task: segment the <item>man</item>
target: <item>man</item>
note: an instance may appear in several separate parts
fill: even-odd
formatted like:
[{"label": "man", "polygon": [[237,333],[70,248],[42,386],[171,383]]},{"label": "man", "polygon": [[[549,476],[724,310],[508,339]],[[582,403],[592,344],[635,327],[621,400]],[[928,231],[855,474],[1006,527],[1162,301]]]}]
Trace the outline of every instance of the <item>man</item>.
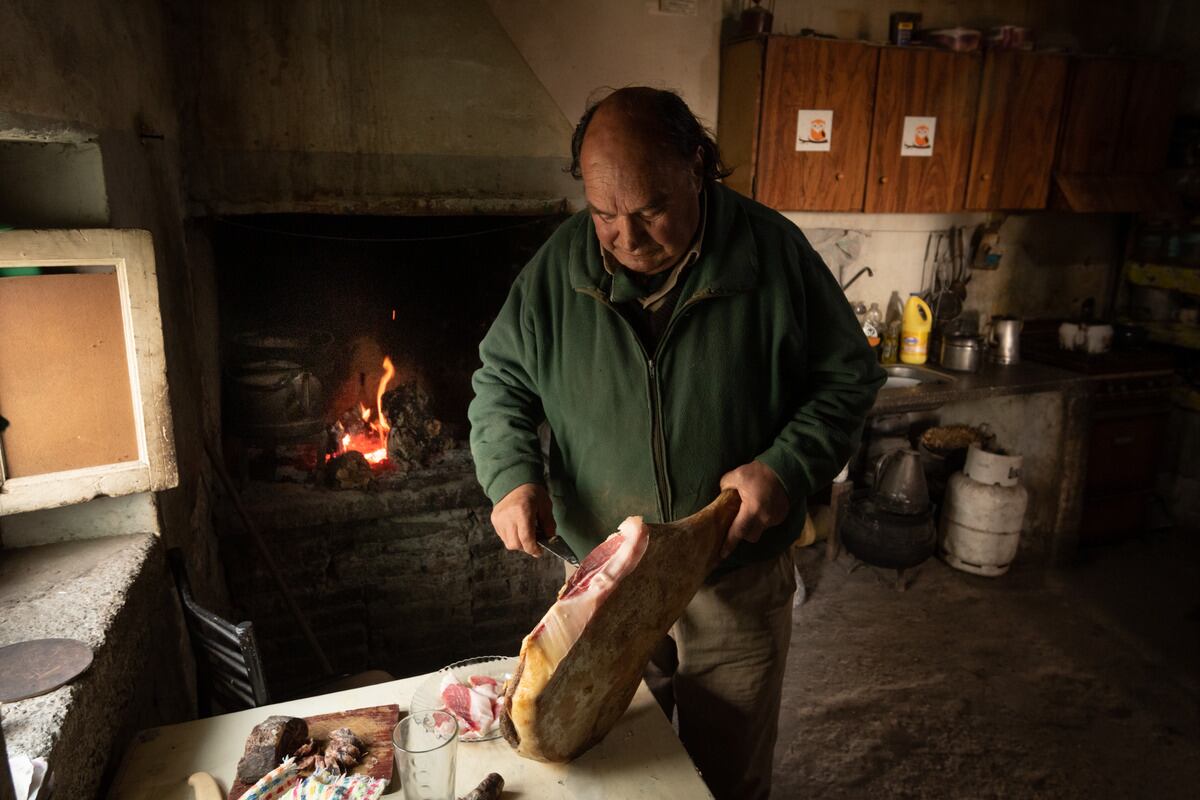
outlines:
[{"label": "man", "polygon": [[[480,482],[495,504],[491,522],[508,548],[538,555],[537,536],[558,533],[582,556],[632,513],[654,522],[682,518],[711,502],[722,488],[735,488],[743,500],[718,565],[655,657],[646,675],[668,714],[675,703],[681,739],[717,798],[767,798],[795,584],[789,547],[802,530],[807,496],[829,482],[845,463],[883,376],[838,285],[797,228],[778,214],[716,183],[724,174],[716,145],[681,99],[673,93],[641,87],[618,90],[585,112],[572,138],[573,174],[582,179],[588,207],[562,225],[522,272],[480,349],[483,366],[474,376],[471,443]],[[546,467],[536,430],[544,419],[552,432]]]}]

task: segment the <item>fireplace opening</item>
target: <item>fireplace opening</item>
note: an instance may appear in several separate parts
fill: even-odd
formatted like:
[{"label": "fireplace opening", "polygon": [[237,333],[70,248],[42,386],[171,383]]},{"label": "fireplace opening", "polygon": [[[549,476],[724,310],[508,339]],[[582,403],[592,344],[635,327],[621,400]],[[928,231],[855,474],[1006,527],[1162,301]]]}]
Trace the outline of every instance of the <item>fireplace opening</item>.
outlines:
[{"label": "fireplace opening", "polygon": [[559,215],[531,217],[401,217],[276,214],[219,218],[213,228],[222,342],[223,428],[232,450],[243,457],[243,475],[265,479],[316,480],[322,475],[328,484],[362,488],[370,479],[417,468],[466,437],[471,374],[478,365],[477,345],[501,305],[515,276],[563,218]]},{"label": "fireplace opening", "polygon": [[[401,677],[472,656],[516,653],[522,638],[545,612],[563,578],[559,565],[506,551],[489,524],[490,503],[476,481],[467,440],[471,375],[478,365],[478,345],[519,272],[562,220],[561,216],[384,217],[317,215],[254,215],[211,219],[221,343],[222,441],[226,463],[239,479],[241,501],[278,561],[282,577],[338,673],[381,668]],[[271,689],[281,697],[319,676],[319,668],[234,509],[225,503],[216,509],[221,551],[232,601],[242,615],[255,623]],[[390,429],[381,436],[380,408]],[[368,461],[382,447],[386,458]]]}]

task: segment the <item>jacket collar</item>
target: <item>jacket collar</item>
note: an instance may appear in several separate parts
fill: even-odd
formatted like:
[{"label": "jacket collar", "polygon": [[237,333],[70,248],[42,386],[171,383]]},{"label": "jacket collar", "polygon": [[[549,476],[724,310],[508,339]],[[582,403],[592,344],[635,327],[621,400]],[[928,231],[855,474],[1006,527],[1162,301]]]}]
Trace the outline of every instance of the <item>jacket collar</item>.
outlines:
[{"label": "jacket collar", "polygon": [[[679,306],[691,298],[737,294],[751,290],[758,282],[758,259],[753,234],[735,191],[717,183],[710,183],[707,188],[709,206],[699,260],[687,270]],[[606,298],[611,287],[611,276],[605,268],[592,220],[586,211],[578,212],[584,217],[584,224],[577,226],[570,251],[568,269],[573,289],[595,295],[600,292]]]}]

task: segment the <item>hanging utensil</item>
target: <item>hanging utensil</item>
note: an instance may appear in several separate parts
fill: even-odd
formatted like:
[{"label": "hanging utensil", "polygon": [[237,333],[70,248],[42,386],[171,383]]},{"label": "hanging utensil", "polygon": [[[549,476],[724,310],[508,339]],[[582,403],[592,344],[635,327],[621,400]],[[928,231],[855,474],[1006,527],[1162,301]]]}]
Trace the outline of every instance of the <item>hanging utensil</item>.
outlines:
[{"label": "hanging utensil", "polygon": [[955,228],[953,238],[955,245],[955,252],[953,276],[948,288],[957,299],[960,314],[962,305],[965,301],[967,293],[966,288],[966,278],[965,259],[962,228]]}]

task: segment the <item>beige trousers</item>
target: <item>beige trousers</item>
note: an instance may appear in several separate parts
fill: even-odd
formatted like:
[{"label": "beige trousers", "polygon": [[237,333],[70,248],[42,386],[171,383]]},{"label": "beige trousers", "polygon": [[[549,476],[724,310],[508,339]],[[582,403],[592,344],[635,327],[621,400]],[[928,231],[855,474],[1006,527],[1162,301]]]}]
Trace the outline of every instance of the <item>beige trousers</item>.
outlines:
[{"label": "beige trousers", "polygon": [[646,682],[670,718],[673,707],[677,714],[680,738],[717,800],[765,800],[769,797],[783,681],[792,623],[792,598],[797,585],[790,547],[779,559],[737,569],[712,585],[704,584],[652,657],[645,674]]}]

